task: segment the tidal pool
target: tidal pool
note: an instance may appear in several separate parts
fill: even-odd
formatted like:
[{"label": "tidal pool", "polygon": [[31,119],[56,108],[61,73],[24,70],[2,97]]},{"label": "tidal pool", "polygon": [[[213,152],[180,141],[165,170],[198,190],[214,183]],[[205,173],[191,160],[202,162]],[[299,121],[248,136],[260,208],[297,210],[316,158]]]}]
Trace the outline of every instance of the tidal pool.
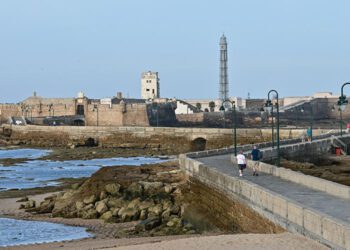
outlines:
[{"label": "tidal pool", "polygon": [[13,159],[25,158],[30,159],[35,159],[43,157],[51,153],[51,150],[33,149],[11,149],[7,150],[0,150],[0,159],[12,158]]},{"label": "tidal pool", "polygon": [[91,237],[94,235],[87,233],[85,228],[81,227],[65,226],[67,225],[46,222],[32,221],[19,220],[15,219],[4,218],[0,218],[0,247],[12,246],[25,244],[44,243],[59,241],[73,240]]},{"label": "tidal pool", "polygon": [[[160,158],[144,157],[129,157],[127,158],[119,157],[117,158],[94,159],[88,160],[53,161],[47,160],[30,160],[26,162],[20,163],[7,167],[0,165],[0,191],[12,189],[22,189],[58,185],[59,185],[59,179],[66,178],[74,178],[89,177],[101,167],[116,166],[124,165],[137,166],[144,164],[151,164],[166,161]],[[39,158],[38,155],[47,154],[47,150],[41,150],[45,152],[27,151],[23,151],[21,148],[16,150],[5,150],[8,151],[12,151],[9,158],[22,158],[27,153],[34,157]],[[14,154],[17,150],[18,155]],[[0,150],[0,156],[1,154],[3,150]]]}]

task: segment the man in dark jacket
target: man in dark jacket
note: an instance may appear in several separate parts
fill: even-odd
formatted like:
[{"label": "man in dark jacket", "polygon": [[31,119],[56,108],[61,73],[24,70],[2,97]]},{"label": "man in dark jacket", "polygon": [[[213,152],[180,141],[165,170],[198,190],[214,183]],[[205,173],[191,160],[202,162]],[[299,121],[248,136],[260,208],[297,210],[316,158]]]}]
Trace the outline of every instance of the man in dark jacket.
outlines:
[{"label": "man in dark jacket", "polygon": [[262,154],[260,150],[259,150],[254,144],[253,149],[251,153],[251,158],[254,162],[253,169],[253,176],[258,176],[257,169],[259,165],[259,161],[262,157]]}]

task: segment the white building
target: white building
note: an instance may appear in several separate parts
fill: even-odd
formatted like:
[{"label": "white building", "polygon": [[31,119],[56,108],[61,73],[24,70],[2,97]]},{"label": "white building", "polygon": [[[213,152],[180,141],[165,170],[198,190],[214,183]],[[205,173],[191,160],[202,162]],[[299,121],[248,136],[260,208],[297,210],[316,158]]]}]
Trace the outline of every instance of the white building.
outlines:
[{"label": "white building", "polygon": [[149,71],[147,72],[143,72],[141,75],[141,99],[149,99],[160,98],[160,88],[159,83],[158,72],[153,72]]}]

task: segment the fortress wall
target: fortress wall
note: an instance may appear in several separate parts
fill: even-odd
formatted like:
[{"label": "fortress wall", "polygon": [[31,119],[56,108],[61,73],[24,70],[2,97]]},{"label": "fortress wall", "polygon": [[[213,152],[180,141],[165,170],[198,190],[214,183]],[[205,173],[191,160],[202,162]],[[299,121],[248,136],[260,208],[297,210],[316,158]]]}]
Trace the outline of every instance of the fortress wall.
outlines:
[{"label": "fortress wall", "polygon": [[[166,148],[175,152],[186,152],[200,150],[195,148],[194,142],[199,138],[204,139],[204,149],[213,149],[214,153],[219,151],[214,148],[225,148],[233,145],[232,129],[185,128],[163,127],[134,127],[112,126],[85,126],[81,127],[75,126],[36,126],[32,125],[22,126],[14,126],[3,124],[1,133],[5,134],[10,141],[16,144],[24,144],[38,146],[58,146],[81,145],[89,138],[94,139],[100,146],[107,147],[146,148]],[[256,143],[264,141],[269,141],[271,138],[271,129],[237,129],[237,140],[238,144],[244,144],[248,142],[252,142]],[[281,138],[299,138],[303,130],[286,129],[281,131]],[[90,122],[96,122],[95,112],[91,112],[92,116]],[[227,151],[233,149],[223,149]]]},{"label": "fortress wall", "polygon": [[15,104],[0,104],[0,124],[3,123],[7,123],[10,117],[13,116],[21,116],[22,114],[21,110],[20,109],[19,105]]},{"label": "fortress wall", "polygon": [[147,109],[145,104],[126,104],[125,106],[121,104],[114,104],[110,105],[102,104],[88,104],[85,117],[86,125],[89,126],[96,126],[97,124],[100,126],[149,126],[149,123],[147,113]]}]

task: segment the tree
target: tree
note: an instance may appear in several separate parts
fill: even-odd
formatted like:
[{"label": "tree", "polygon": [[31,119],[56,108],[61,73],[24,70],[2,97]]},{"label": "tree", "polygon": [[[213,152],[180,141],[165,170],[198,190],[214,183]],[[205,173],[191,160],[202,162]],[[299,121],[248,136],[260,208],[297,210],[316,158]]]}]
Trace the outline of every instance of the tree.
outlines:
[{"label": "tree", "polygon": [[196,105],[197,109],[201,110],[202,105],[200,104],[202,103],[196,103]]},{"label": "tree", "polygon": [[209,104],[210,112],[214,112],[214,110],[215,106],[216,106],[214,101],[210,101]]}]

